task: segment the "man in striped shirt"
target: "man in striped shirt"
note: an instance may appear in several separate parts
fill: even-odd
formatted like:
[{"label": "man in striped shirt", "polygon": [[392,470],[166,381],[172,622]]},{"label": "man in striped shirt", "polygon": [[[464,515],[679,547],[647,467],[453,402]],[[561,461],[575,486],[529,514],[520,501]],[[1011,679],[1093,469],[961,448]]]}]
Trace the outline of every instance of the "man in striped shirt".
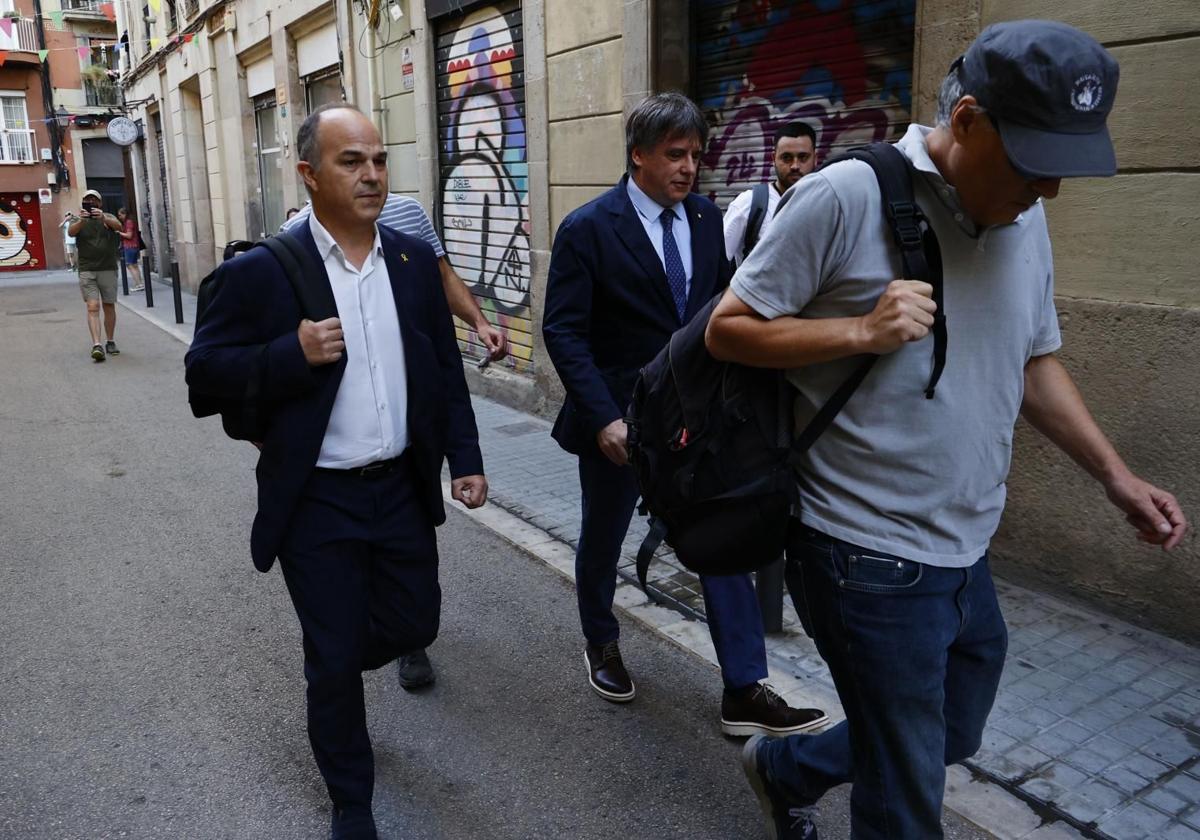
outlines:
[{"label": "man in striped shirt", "polygon": [[[463,280],[457,274],[447,258],[445,249],[424,209],[414,198],[396,193],[389,193],[383,209],[378,218],[378,223],[403,233],[421,238],[430,244],[438,258],[444,291],[452,313],[474,329],[487,350],[489,361],[498,361],[508,355],[507,339],[503,332],[490,323]],[[281,232],[293,230],[297,225],[308,224],[312,203],[308,203],[281,226]]]},{"label": "man in striped shirt", "polygon": [[[438,258],[442,284],[451,312],[473,328],[488,351],[488,359],[493,362],[504,358],[508,352],[506,335],[489,322],[463,280],[457,274],[447,258],[445,250],[429,218],[419,203],[411,197],[390,192],[376,222],[394,230],[423,239],[430,244]],[[425,650],[415,650],[398,657],[398,675],[401,686],[410,692],[433,684],[435,677],[432,665]],[[281,232],[290,231],[301,225],[308,225],[313,206],[310,201],[280,227]]]}]

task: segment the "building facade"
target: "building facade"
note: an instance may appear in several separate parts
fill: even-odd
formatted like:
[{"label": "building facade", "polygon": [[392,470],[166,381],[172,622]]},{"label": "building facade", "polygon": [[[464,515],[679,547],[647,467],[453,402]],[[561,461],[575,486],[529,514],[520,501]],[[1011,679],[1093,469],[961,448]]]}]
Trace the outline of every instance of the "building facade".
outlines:
[{"label": "building facade", "polygon": [[259,239],[277,230],[287,208],[303,204],[303,187],[295,172],[294,137],[305,115],[324,102],[367,98],[365,61],[356,51],[350,28],[350,4],[315,0],[267,0],[203,3],[193,0],[160,0],[160,10],[126,4],[119,7],[119,23],[132,45],[122,74],[127,104],[144,137],[133,148],[133,175],[154,271],[165,273],[176,262],[184,286],[193,290],[218,261],[225,242],[236,239]]},{"label": "building facade", "polygon": [[95,0],[0,0],[0,51],[6,55],[0,70],[0,232],[0,272],[64,267],[63,224],[66,212],[78,209],[83,189],[94,188],[105,194],[107,208],[115,212],[125,201],[121,151],[106,137],[106,120],[119,113],[120,89],[114,77],[118,51],[116,27]]}]

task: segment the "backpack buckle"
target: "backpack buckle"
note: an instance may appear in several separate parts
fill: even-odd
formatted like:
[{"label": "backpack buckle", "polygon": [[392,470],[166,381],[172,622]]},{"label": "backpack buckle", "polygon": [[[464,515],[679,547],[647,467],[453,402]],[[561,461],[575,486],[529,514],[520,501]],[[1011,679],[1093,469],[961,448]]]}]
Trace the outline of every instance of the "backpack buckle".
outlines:
[{"label": "backpack buckle", "polygon": [[892,223],[893,230],[898,246],[906,250],[920,247],[923,242],[919,225],[920,211],[914,203],[908,202],[892,202],[887,205],[887,214]]}]

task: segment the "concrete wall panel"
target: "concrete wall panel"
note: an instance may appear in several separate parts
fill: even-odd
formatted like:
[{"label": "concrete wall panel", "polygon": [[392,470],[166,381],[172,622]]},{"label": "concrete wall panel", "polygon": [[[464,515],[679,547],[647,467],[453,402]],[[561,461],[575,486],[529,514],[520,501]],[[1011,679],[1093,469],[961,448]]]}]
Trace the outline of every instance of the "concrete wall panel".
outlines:
[{"label": "concrete wall panel", "polygon": [[1042,0],[982,0],[982,24],[986,25],[1002,20],[1051,17],[1085,30],[1099,41],[1106,43],[1159,38],[1200,31],[1200,4],[1193,0],[1155,0],[1151,3],[1123,3],[1110,0],[1057,0],[1053,4]]},{"label": "concrete wall panel", "polygon": [[551,186],[550,191],[550,204],[551,226],[552,235],[556,232],[564,217],[572,211],[608,190],[611,186],[584,186],[580,187],[566,186]]},{"label": "concrete wall panel", "polygon": [[621,72],[623,58],[622,41],[617,39],[548,58],[549,118],[553,121],[589,115],[620,113],[622,109]]},{"label": "concrete wall panel", "polygon": [[551,124],[549,128],[550,172],[550,185],[601,185],[614,183],[625,170],[623,123],[620,113]]},{"label": "concrete wall panel", "polygon": [[1058,198],[1046,204],[1055,256],[1056,293],[1073,297],[1186,306],[1200,306],[1200,284],[1195,277],[1200,258],[1200,173],[1172,172],[1120,175],[1113,178],[1066,181]]},{"label": "concrete wall panel", "polygon": [[1121,75],[1115,107],[1109,119],[1109,126],[1117,152],[1118,164],[1122,171],[1131,169],[1200,167],[1200,120],[1190,100],[1200,73],[1200,36],[1171,41],[1115,47],[1110,50],[1121,64]]},{"label": "concrete wall panel", "polygon": [[[1007,512],[993,545],[996,570],[1004,576],[1096,604],[1131,621],[1196,643],[1200,638],[1200,548],[1194,531],[1171,555],[1139,543],[1124,518],[1106,499],[1102,488],[1045,439],[1021,423],[1015,442]],[[1058,303],[1064,336],[1063,361],[1075,378],[1098,421],[1136,474],[1174,494],[1194,522],[1200,513],[1200,489],[1195,476],[1195,454],[1200,448],[1200,381],[1200,311],[1172,307],[1146,306],[1060,299]]]},{"label": "concrete wall panel", "polygon": [[575,0],[545,0],[546,37],[546,55],[552,55],[610,38],[621,36],[624,17],[624,6],[619,0],[599,0],[595,2],[579,2]]},{"label": "concrete wall panel", "polygon": [[384,137],[387,144],[411,143],[416,141],[416,130],[415,115],[412,93],[390,97],[381,103],[381,107],[385,109],[384,116]]}]

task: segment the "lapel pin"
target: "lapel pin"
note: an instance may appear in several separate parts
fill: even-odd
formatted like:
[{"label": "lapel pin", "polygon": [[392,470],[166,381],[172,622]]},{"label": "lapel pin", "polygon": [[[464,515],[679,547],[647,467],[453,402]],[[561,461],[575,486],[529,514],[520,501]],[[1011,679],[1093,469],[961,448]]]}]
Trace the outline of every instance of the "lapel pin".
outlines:
[{"label": "lapel pin", "polygon": [[402,252],[400,256],[401,256],[402,260],[405,262],[409,261],[407,254]]}]

